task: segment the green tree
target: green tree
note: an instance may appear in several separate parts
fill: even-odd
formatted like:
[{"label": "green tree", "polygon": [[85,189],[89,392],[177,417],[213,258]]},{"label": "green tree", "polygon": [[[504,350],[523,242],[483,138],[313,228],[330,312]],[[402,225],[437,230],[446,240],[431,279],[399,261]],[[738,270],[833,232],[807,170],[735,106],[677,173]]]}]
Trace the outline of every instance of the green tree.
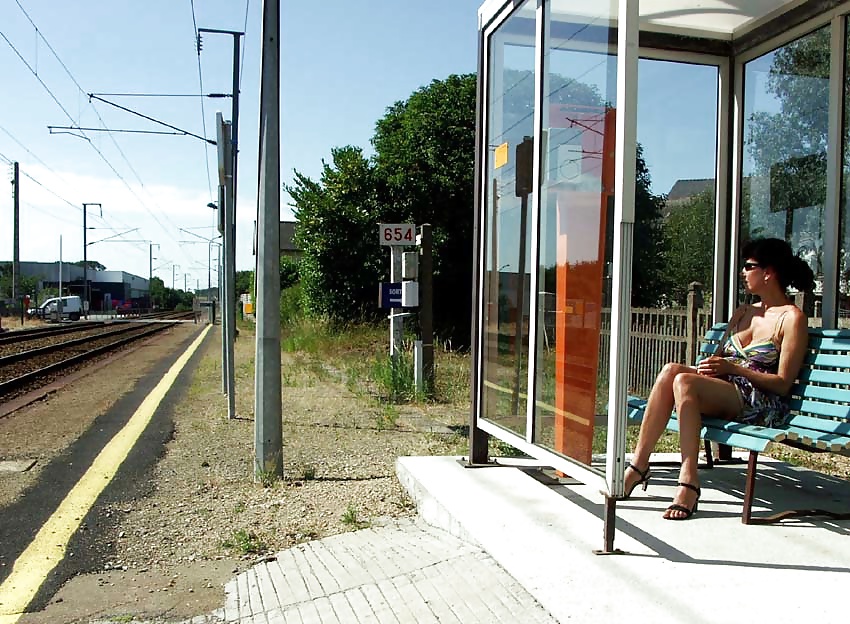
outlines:
[{"label": "green tree", "polygon": [[396,102],[377,123],[373,139],[375,172],[380,184],[382,215],[387,222],[431,223],[433,233],[433,249],[434,323],[436,331],[460,345],[468,345],[472,289],[472,234],[474,215],[474,176],[476,76],[469,74],[450,76],[444,80],[436,80],[415,92],[405,102]]},{"label": "green tree", "polygon": [[[0,263],[0,297],[11,297],[12,293],[12,262]],[[35,296],[38,284],[41,277],[32,277],[20,275],[18,279],[18,295],[22,296],[26,295]]]},{"label": "green tree", "polygon": [[282,291],[294,285],[300,281],[300,270],[298,261],[291,258],[281,256],[279,263],[280,287]]},{"label": "green tree", "polygon": [[376,198],[374,170],[359,148],[349,146],[333,149],[331,163],[323,162],[323,170],[319,182],[295,171],[295,183],[286,189],[294,199],[294,213],[296,217],[295,242],[304,254],[300,262],[300,278],[306,305],[310,313],[336,320],[349,320],[376,315],[377,284],[381,276],[381,250],[377,241],[377,226],[381,214]]},{"label": "green tree", "polygon": [[669,296],[671,305],[686,305],[689,283],[696,281],[702,283],[706,289],[711,290],[713,278],[714,238],[714,217],[715,203],[713,190],[707,190],[691,198],[681,205],[672,210],[664,225],[665,234],[669,242],[669,248],[665,260],[666,272],[670,281]]},{"label": "green tree", "polygon": [[85,261],[82,260],[71,263],[72,264],[79,267],[83,267],[88,264],[88,269],[94,271],[104,271],[107,267],[99,262],[94,260],[87,260]]},{"label": "green tree", "polygon": [[241,294],[254,294],[254,271],[250,270],[236,271],[235,292],[237,300]]},{"label": "green tree", "polygon": [[[748,118],[747,149],[753,163],[750,195],[743,198],[743,213],[750,220],[744,238],[767,235],[785,238],[794,246],[812,255],[814,268],[818,270],[821,241],[819,236],[821,215],[816,211],[807,210],[794,215],[798,209],[824,205],[826,198],[826,153],[827,149],[830,49],[830,30],[827,26],[789,43],[777,50],[773,55],[763,88],[779,103],[779,112],[757,111]],[[850,120],[850,107],[845,107],[845,128]],[[784,221],[770,217],[776,213],[786,213]],[[845,94],[850,97],[850,82],[844,81]]]},{"label": "green tree", "polygon": [[166,290],[163,280],[160,278],[155,276],[151,278],[149,287],[152,305],[159,308],[170,308],[167,304]]}]

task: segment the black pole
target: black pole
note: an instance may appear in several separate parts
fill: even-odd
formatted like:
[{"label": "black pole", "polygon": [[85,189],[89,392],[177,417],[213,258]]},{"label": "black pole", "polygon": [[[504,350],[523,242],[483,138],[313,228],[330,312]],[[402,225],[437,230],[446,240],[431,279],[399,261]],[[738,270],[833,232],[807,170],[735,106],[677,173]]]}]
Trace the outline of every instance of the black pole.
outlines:
[{"label": "black pole", "polygon": [[421,255],[420,266],[421,270],[420,281],[422,298],[420,309],[420,329],[422,344],[422,354],[423,376],[426,395],[433,397],[435,381],[433,337],[433,266],[432,251],[433,243],[432,226],[424,223],[421,227]]}]

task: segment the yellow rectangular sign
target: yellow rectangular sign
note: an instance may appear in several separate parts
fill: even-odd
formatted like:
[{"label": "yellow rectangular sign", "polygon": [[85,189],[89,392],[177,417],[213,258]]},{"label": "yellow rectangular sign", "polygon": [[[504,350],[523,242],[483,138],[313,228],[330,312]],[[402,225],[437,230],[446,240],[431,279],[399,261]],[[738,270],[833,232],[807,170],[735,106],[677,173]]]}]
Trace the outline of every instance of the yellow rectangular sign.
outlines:
[{"label": "yellow rectangular sign", "polygon": [[495,161],[494,168],[497,169],[507,164],[508,160],[508,142],[506,142],[496,147],[495,152]]}]

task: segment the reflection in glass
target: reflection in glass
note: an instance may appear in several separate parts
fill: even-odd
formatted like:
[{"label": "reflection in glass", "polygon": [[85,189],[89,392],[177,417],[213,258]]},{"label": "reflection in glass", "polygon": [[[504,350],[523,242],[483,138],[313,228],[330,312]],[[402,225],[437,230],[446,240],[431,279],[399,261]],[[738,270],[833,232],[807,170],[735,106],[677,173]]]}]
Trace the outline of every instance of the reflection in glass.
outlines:
[{"label": "reflection in glass", "polygon": [[526,429],[529,301],[530,207],[535,202],[531,186],[531,144],[534,132],[534,100],[535,82],[534,55],[536,2],[528,0],[490,37],[488,76],[489,80],[487,134],[486,192],[487,202],[485,224],[486,237],[483,280],[484,300],[483,339],[481,343],[483,388],[482,417],[524,437]]},{"label": "reflection in glass", "polygon": [[[746,64],[744,80],[744,147],[740,244],[753,237],[775,237],[787,240],[794,250],[810,264],[819,284],[823,278],[823,214],[826,196],[826,159],[828,140],[829,26],[811,33]],[[739,293],[744,294],[739,281]]]},{"label": "reflection in glass", "polygon": [[616,71],[616,55],[609,54],[609,15],[581,22],[557,14],[557,6],[545,16],[546,48],[544,52],[543,151],[543,178],[541,188],[539,266],[537,373],[538,382],[535,425],[535,442],[586,464],[590,464],[597,402],[600,332],[603,305],[610,300],[611,221],[613,216]]},{"label": "reflection in glass", "polygon": [[839,294],[838,305],[839,311],[838,326],[843,328],[850,327],[850,219],[847,214],[847,209],[850,190],[850,144],[850,20],[847,24],[847,35],[845,39],[845,74],[844,78],[845,98],[843,147],[842,154],[842,187],[840,191],[840,219],[842,235],[840,245],[839,268]]}]

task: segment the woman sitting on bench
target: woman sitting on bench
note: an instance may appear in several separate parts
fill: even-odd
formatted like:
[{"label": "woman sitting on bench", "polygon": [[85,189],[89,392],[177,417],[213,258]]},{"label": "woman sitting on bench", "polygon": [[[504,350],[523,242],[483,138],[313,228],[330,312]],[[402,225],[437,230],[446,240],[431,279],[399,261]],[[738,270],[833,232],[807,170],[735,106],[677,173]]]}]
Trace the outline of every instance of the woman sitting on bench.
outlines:
[{"label": "woman sitting on bench", "polygon": [[681,520],[690,518],[696,511],[700,493],[697,465],[700,446],[701,414],[708,416],[768,427],[784,423],[788,416],[786,397],[804,360],[808,337],[806,316],[789,297],[786,290],[790,285],[801,291],[811,291],[814,286],[813,272],[806,262],[794,255],[789,245],[783,239],[754,239],[744,246],[741,277],[748,292],[760,298],[757,303],[741,305],[733,314],[728,324],[727,337],[717,355],[705,358],[695,367],[674,363],[666,364],[657,377],[648,399],[632,461],[625,472],[625,499],[629,498],[639,484],[645,491],[650,479],[649,458],[675,407],[679,423],[681,456],[682,460],[676,495],[664,514],[664,519]]}]

